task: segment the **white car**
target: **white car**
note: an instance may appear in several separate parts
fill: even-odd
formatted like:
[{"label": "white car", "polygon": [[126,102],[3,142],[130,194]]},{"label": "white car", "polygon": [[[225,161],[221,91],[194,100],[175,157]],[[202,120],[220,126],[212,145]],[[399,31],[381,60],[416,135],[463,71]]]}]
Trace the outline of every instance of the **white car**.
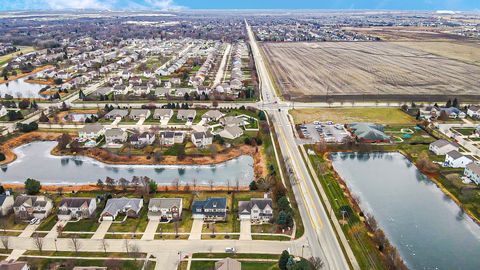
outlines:
[{"label": "white car", "polygon": [[225,252],[228,253],[235,253],[236,249],[233,247],[227,247],[226,249],[225,247]]},{"label": "white car", "polygon": [[33,225],[39,220],[36,218],[32,218],[34,219],[31,219],[29,224],[32,225]]}]

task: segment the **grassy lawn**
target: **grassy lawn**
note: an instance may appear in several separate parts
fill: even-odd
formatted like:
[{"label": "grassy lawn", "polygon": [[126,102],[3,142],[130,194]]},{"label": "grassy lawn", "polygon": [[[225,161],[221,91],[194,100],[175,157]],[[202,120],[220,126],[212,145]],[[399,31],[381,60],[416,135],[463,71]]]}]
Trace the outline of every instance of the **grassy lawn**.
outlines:
[{"label": "grassy lawn", "polygon": [[57,221],[57,216],[54,212],[53,214],[50,214],[47,218],[43,220],[37,229],[37,231],[49,231],[53,228]]},{"label": "grassy lawn", "polygon": [[64,228],[64,231],[75,231],[75,232],[79,231],[92,232],[96,231],[99,226],[100,223],[97,222],[97,219],[84,219],[74,222],[68,222]]},{"label": "grassy lawn", "polygon": [[18,46],[19,51],[8,54],[1,56],[0,57],[0,66],[11,60],[15,57],[21,53],[26,54],[36,50],[33,47],[29,46]]},{"label": "grassy lawn", "polygon": [[110,226],[109,231],[110,232],[144,232],[146,227],[148,223],[147,215],[148,211],[148,206],[143,206],[140,212],[140,216],[137,218],[127,218],[124,222],[120,223],[114,223]]},{"label": "grassy lawn", "polygon": [[332,121],[336,123],[370,122],[384,124],[415,124],[415,119],[397,108],[316,108],[314,109],[295,109],[290,111],[290,113],[293,117],[296,124],[306,123],[310,123],[314,121],[319,121],[323,122],[328,121]]},{"label": "grassy lawn", "polygon": [[0,227],[0,234],[4,234],[3,229],[16,230],[21,230],[25,229],[28,225],[28,223],[24,222],[15,223],[15,217],[13,213],[5,217],[3,217],[1,218]]},{"label": "grassy lawn", "polygon": [[462,135],[466,136],[470,136],[470,135],[474,134],[475,130],[475,128],[454,128],[453,130],[461,134]]},{"label": "grassy lawn", "polygon": [[[278,263],[276,262],[241,262],[241,269],[244,270],[256,270],[260,269],[265,270],[275,270],[279,269],[278,267]],[[190,270],[213,270],[215,265],[215,261],[192,261]],[[183,269],[181,268],[179,267],[179,269]]]},{"label": "grassy lawn", "polygon": [[233,254],[231,253],[194,253],[193,255],[192,253],[192,258],[221,258],[219,259],[230,257],[230,258],[239,259],[273,259],[278,260],[280,256],[281,255],[271,254],[258,254],[238,253]]},{"label": "grassy lawn", "polygon": [[[369,235],[369,232],[357,213],[354,211],[353,215],[345,220],[347,221],[342,227],[343,231],[349,242],[361,269],[385,269],[379,252]],[[324,190],[339,221],[342,221],[341,209],[346,208],[351,208],[350,203],[338,181],[335,178],[332,169],[328,168],[326,173],[322,175],[317,172],[320,182]],[[315,168],[319,168],[319,164],[327,162],[320,155],[309,155],[310,160]]]},{"label": "grassy lawn", "polygon": [[[127,261],[117,260],[116,263],[114,258],[108,260],[104,260],[100,259],[99,260],[71,259],[57,259],[53,258],[45,259],[33,258],[25,257],[21,257],[20,260],[23,261],[27,261],[32,269],[52,269],[53,265],[58,264],[63,265],[63,267],[55,268],[60,270],[73,269],[69,266],[73,265],[78,266],[109,266],[114,265],[120,267],[117,269],[135,270],[140,269],[143,264],[143,259],[138,259],[137,261],[131,260]],[[155,269],[150,266],[149,265],[148,269]],[[156,265],[152,261],[150,264]]]}]

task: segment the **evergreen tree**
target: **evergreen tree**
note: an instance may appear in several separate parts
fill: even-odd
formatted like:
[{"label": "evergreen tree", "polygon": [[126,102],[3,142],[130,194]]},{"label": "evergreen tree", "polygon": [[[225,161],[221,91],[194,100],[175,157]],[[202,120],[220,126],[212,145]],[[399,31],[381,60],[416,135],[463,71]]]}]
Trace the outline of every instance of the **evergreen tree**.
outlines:
[{"label": "evergreen tree", "polygon": [[286,250],[284,250],[281,255],[278,262],[279,269],[283,270],[287,270],[287,264],[290,257],[290,255],[288,251]]},{"label": "evergreen tree", "polygon": [[446,104],[447,109],[448,108],[452,106],[452,101],[449,99]]},{"label": "evergreen tree", "polygon": [[454,98],[452,105],[453,107],[458,108],[459,108],[459,103],[457,98]]}]

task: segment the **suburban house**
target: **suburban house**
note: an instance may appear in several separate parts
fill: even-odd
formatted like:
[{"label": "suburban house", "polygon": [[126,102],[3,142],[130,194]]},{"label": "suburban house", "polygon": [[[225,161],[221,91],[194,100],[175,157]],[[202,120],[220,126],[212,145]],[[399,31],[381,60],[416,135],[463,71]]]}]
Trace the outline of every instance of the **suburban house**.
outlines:
[{"label": "suburban house", "polygon": [[217,270],[241,270],[241,262],[238,261],[234,259],[228,257],[226,258],[215,262],[214,269]]},{"label": "suburban house", "polygon": [[346,126],[350,132],[358,141],[368,143],[380,143],[384,142],[385,143],[390,142],[390,137],[384,133],[384,128],[382,125],[370,123],[353,123]]},{"label": "suburban house", "polygon": [[71,270],[107,270],[107,267],[93,266],[76,266]]},{"label": "suburban house", "polygon": [[473,162],[471,158],[466,156],[462,154],[456,150],[449,151],[451,152],[446,153],[445,162],[445,166],[456,168],[465,168],[467,164],[469,164]]},{"label": "suburban house", "polygon": [[148,86],[134,86],[133,89],[133,93],[138,96],[145,95],[149,94],[150,92],[150,87]]},{"label": "suburban house", "polygon": [[182,209],[182,198],[151,198],[148,207],[148,220],[156,220],[164,222],[168,222],[174,219],[178,219],[181,217]]},{"label": "suburban house", "polygon": [[14,199],[13,195],[5,194],[0,194],[0,217],[5,216],[11,212],[13,208],[14,203]]},{"label": "suburban house", "polygon": [[112,128],[105,131],[105,139],[107,144],[121,144],[127,141],[128,136],[127,132],[123,130],[120,128]]},{"label": "suburban house", "polygon": [[0,270],[29,270],[30,268],[27,262],[21,261],[16,261],[10,260],[12,261],[0,261]]},{"label": "suburban house", "polygon": [[169,88],[157,88],[153,90],[155,91],[154,92],[155,96],[160,97],[165,97],[170,94],[170,90],[172,89]]},{"label": "suburban house", "polygon": [[443,139],[440,139],[436,141],[431,143],[429,146],[429,150],[436,154],[437,155],[444,155],[451,151],[455,150],[458,151],[459,149],[459,147],[455,144]]},{"label": "suburban house", "polygon": [[209,110],[204,114],[202,115],[202,119],[203,119],[207,122],[215,121],[219,121],[224,115],[223,113],[218,110]]},{"label": "suburban house", "polygon": [[115,220],[118,214],[124,214],[128,217],[138,217],[140,211],[143,206],[143,199],[131,198],[121,197],[123,198],[112,198],[108,200],[104,209],[101,214],[100,219],[103,220]]},{"label": "suburban house", "polygon": [[97,206],[95,198],[85,198],[77,197],[75,198],[66,198],[62,199],[59,205],[57,214],[58,220],[62,220],[66,221],[73,220],[78,220],[91,217],[94,215]]},{"label": "suburban house", "polygon": [[112,88],[112,93],[115,95],[126,95],[130,91],[131,87],[126,85],[114,85]]},{"label": "suburban house", "polygon": [[235,139],[243,135],[243,129],[237,126],[228,126],[226,127],[217,134],[221,136],[221,137],[229,139]]},{"label": "suburban house", "polygon": [[129,118],[133,120],[138,120],[142,118],[146,119],[151,115],[150,110],[146,109],[133,109],[130,111]]},{"label": "suburban house", "polygon": [[105,129],[103,125],[99,123],[95,123],[91,124],[86,124],[80,129],[79,130],[78,135],[79,133],[79,138],[84,139],[95,139],[102,135],[105,131]]},{"label": "suburban house", "polygon": [[471,117],[472,118],[480,118],[480,106],[473,105],[469,107],[467,111],[467,115]]},{"label": "suburban house", "polygon": [[478,185],[480,185],[480,165],[476,163],[472,162],[472,163],[467,164],[464,171],[464,175],[474,182]]},{"label": "suburban house", "polygon": [[104,119],[115,120],[117,118],[123,118],[128,115],[128,110],[126,109],[113,109],[104,116],[106,118]]},{"label": "suburban house", "polygon": [[7,115],[8,112],[7,111],[6,107],[0,104],[0,117],[2,117],[6,115]]},{"label": "suburban house", "polygon": [[186,121],[193,122],[193,119],[194,121],[196,115],[196,111],[194,110],[188,110],[180,109],[177,114],[177,119],[180,120]]},{"label": "suburban house", "polygon": [[238,212],[240,220],[249,220],[253,222],[263,223],[266,222],[270,222],[273,218],[273,208],[272,199],[264,197],[266,198],[253,198],[249,201],[238,201]]},{"label": "suburban house", "polygon": [[136,133],[130,136],[130,143],[135,146],[139,147],[153,144],[153,143],[155,140],[155,134],[150,132],[143,132],[141,133]]},{"label": "suburban house", "polygon": [[160,133],[160,144],[163,145],[170,146],[177,143],[183,143],[185,135],[185,133],[183,132],[165,131]]},{"label": "suburban house", "polygon": [[220,124],[227,127],[238,126],[243,126],[245,123],[244,119],[239,117],[230,116],[226,116],[226,117],[220,119]]},{"label": "suburban house", "polygon": [[153,116],[153,119],[158,120],[171,120],[169,119],[173,116],[173,112],[174,113],[172,109],[155,109]]},{"label": "suburban house", "polygon": [[53,205],[52,200],[44,196],[39,196],[21,195],[16,198],[13,207],[16,219],[21,220],[30,220],[33,218],[43,219],[47,217],[52,209]]},{"label": "suburban house", "polygon": [[202,148],[212,144],[213,140],[213,135],[208,131],[204,132],[193,132],[191,136],[191,140],[193,144],[197,147]]},{"label": "suburban house", "polygon": [[449,118],[453,119],[457,118],[461,118],[461,119],[466,117],[466,114],[457,108],[455,107],[443,108],[439,108],[433,107],[432,111],[433,110],[436,110],[435,114],[438,118],[441,114],[443,110]]},{"label": "suburban house", "polygon": [[205,221],[225,221],[227,217],[227,198],[209,198],[205,200],[195,200],[192,204],[192,218],[197,219],[202,219]]}]

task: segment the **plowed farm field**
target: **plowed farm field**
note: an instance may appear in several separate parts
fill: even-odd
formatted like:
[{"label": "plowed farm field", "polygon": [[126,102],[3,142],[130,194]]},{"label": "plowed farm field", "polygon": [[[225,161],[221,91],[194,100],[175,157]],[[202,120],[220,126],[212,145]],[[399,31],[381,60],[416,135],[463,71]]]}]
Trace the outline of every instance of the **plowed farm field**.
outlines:
[{"label": "plowed farm field", "polygon": [[[380,42],[321,42],[319,43],[265,43],[261,45],[268,60],[268,65],[277,87],[284,96],[288,95],[292,99],[308,101],[313,100],[322,100],[326,97],[352,99],[372,98],[396,100],[411,96],[419,97],[432,96],[439,99],[466,96],[480,96],[480,67],[474,61],[468,62],[438,54],[433,54],[434,50],[421,50],[417,48],[435,46],[434,42],[420,46],[405,46],[400,43]],[[469,48],[480,51],[480,48],[467,46]]]}]

